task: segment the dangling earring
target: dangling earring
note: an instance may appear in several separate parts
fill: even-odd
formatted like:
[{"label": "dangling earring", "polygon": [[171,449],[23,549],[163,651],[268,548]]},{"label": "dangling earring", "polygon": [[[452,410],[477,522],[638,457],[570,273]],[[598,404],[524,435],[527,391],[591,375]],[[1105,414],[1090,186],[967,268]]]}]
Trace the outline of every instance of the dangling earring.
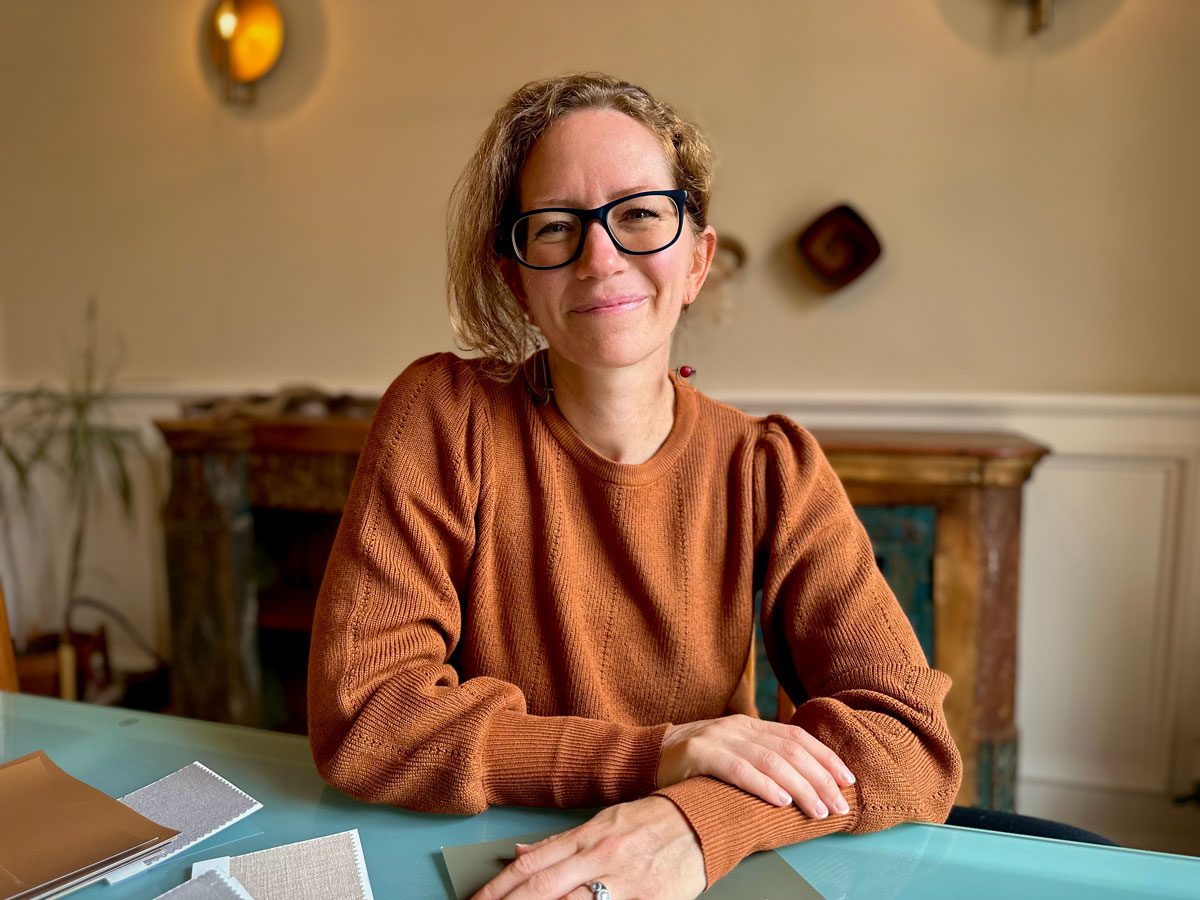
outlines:
[{"label": "dangling earring", "polygon": [[[689,365],[681,365],[676,370],[677,376],[683,379],[689,379],[695,375],[697,370],[693,367]],[[681,315],[686,313],[695,298],[694,297],[685,301],[681,309]]]},{"label": "dangling earring", "polygon": [[[539,407],[545,406],[550,400],[553,392],[547,358],[547,354],[540,349],[535,338],[533,354],[525,355],[521,369],[521,374],[534,406]],[[531,375],[529,364],[531,358],[533,362],[533,371]],[[526,328],[525,337],[529,337],[530,331]]]}]

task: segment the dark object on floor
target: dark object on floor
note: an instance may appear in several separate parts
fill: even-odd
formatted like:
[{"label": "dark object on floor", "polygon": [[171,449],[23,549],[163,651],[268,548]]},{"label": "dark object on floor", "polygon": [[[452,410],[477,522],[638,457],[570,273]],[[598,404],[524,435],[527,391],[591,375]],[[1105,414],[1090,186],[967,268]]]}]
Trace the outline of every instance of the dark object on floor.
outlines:
[{"label": "dark object on floor", "polygon": [[797,240],[797,249],[808,271],[815,280],[814,287],[828,293],[843,288],[864,273],[882,254],[881,243],[871,228],[858,212],[848,205],[842,204],[823,213],[803,231]]},{"label": "dark object on floor", "polygon": [[1190,804],[1200,807],[1200,781],[1194,783],[1192,791],[1186,794],[1174,797],[1172,802],[1176,805],[1180,806]]},{"label": "dark object on floor", "polygon": [[956,805],[952,809],[946,824],[954,826],[989,830],[999,832],[1110,846],[1120,846],[1112,840],[1084,829],[1050,820],[1008,812]]}]

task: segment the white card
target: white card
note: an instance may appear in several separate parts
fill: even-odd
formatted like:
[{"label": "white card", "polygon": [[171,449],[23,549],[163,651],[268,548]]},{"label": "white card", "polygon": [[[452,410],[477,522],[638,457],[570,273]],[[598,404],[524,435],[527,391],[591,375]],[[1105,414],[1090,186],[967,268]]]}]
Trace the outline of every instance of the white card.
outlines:
[{"label": "white card", "polygon": [[195,877],[160,895],[156,900],[217,900],[254,900],[241,884],[233,877],[211,869],[199,877]]}]

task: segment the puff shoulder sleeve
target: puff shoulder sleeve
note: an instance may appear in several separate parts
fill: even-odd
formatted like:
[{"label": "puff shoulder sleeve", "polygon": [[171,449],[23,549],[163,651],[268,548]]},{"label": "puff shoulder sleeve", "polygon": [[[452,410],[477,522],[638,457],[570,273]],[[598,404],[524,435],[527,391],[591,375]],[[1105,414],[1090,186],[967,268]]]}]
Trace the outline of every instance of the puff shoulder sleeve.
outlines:
[{"label": "puff shoulder sleeve", "polygon": [[946,725],[942,704],[951,682],[946,675],[929,667],[910,624],[877,567],[871,545],[834,471],[812,435],[783,416],[764,419],[754,458],[756,547],[763,576],[762,624],[773,669],[791,697],[801,700],[792,720],[837,752],[856,776],[856,783],[844,790],[850,813],[811,820],[794,806],[779,808],[711,778],[692,778],[659,792],[676,802],[700,838],[710,885],[751,852],[782,846],[837,831],[870,832],[907,820],[945,821],[961,782],[961,759]]}]

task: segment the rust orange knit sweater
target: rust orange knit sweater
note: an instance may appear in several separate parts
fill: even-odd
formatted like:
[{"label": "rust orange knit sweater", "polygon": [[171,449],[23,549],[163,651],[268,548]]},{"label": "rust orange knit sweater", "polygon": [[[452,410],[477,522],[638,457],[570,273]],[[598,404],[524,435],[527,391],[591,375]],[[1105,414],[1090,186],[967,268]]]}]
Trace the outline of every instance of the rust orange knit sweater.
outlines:
[{"label": "rust orange knit sweater", "polygon": [[643,465],[616,464],[588,448],[552,404],[536,409],[520,381],[501,386],[479,375],[477,364],[445,353],[416,361],[390,386],[375,416],[325,575],[315,620],[309,674],[309,732],[316,765],[329,783],[361,799],[429,811],[470,814],[494,804],[598,806],[652,795],[666,725],[755,710],[744,674],[752,643],[754,592],[761,587],[763,623],[773,667],[799,706],[793,720],[835,750],[858,778],[846,793],[851,813],[812,821],[794,806],[780,809],[714,779],[697,777],[657,792],[675,803],[699,836],[710,885],[749,853],[838,831],[865,832],[910,819],[944,820],[960,784],[961,764],[941,710],[950,679],[927,666],[911,628],[875,565],[872,549],[834,473],[811,435],[785,417],[753,418],[676,381],[675,422],[665,444]]}]

